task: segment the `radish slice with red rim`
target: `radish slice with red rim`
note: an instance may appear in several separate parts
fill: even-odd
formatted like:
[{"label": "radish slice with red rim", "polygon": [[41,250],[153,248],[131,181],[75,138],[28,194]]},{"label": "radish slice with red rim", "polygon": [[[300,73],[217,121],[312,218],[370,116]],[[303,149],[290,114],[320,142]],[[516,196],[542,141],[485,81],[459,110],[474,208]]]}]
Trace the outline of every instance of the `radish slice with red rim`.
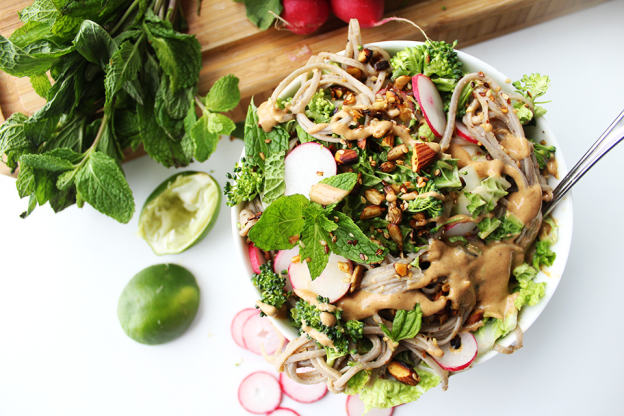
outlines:
[{"label": "radish slice with red rim", "polygon": [[317,401],[324,397],[328,391],[327,387],[324,383],[320,383],[311,385],[303,385],[295,382],[282,372],[279,379],[283,391],[287,396],[296,401],[302,403],[312,403]]},{"label": "radish slice with red rim", "polygon": [[[274,262],[274,271],[280,276],[286,278],[286,283],[285,288],[288,292],[293,290],[291,282],[287,272],[289,268],[292,263],[292,258],[299,254],[299,249],[297,245],[293,248],[288,250],[281,250],[276,254]],[[287,273],[282,273],[285,271]]]},{"label": "radish slice with red rim", "polygon": [[442,137],[447,123],[442,100],[440,95],[435,85],[430,78],[422,74],[418,74],[412,78],[414,93],[416,98],[427,123],[436,137]]},{"label": "radish slice with red rim", "polygon": [[[311,280],[311,276],[306,261],[296,263],[292,263],[289,269],[289,278],[296,294],[303,298],[307,297],[303,293],[311,293],[315,296],[320,296],[329,298],[330,303],[334,302],[343,297],[348,291],[350,287],[350,276],[352,269],[352,263],[347,259],[332,252],[329,257],[327,265],[321,274],[315,280]],[[342,262],[348,266],[349,272],[342,271],[338,262]]]},{"label": "radish slice with red rim", "polygon": [[248,253],[251,265],[254,273],[259,274],[261,273],[260,266],[266,263],[266,261],[261,251],[251,242],[248,246]]},{"label": "radish slice with red rim", "polygon": [[[361,416],[364,414],[365,404],[360,400],[359,395],[350,395],[347,399],[346,406],[347,416]],[[394,408],[388,408],[386,409],[371,409],[365,416],[390,416],[393,414]]]},{"label": "radish slice with red rim", "polygon": [[450,342],[440,347],[445,354],[439,358],[433,357],[436,362],[445,370],[450,371],[460,371],[466,369],[472,364],[476,357],[478,352],[478,345],[476,339],[472,333],[466,332],[461,332],[455,337],[459,339],[459,343],[455,338]]},{"label": "radish slice with red rim", "polygon": [[464,222],[462,223],[455,223],[447,225],[445,229],[444,236],[447,237],[462,236],[466,236],[469,234],[473,234],[477,227],[477,223],[473,222]]},{"label": "radish slice with red rim", "polygon": [[251,316],[244,324],[242,330],[242,334],[245,347],[250,351],[261,356],[261,346],[263,346],[266,353],[270,355],[276,352],[284,340],[283,336],[278,332],[267,317],[261,317],[259,315]]},{"label": "radish slice with red rim", "polygon": [[337,169],[336,162],[330,150],[322,145],[314,142],[307,142],[296,147],[285,157],[285,169],[284,178],[286,187],[285,192],[285,196],[299,194],[304,195],[308,200],[311,187],[327,177],[335,176]]},{"label": "radish slice with red rim", "polygon": [[464,124],[464,123],[458,120],[457,119],[455,125],[457,133],[460,137],[469,142],[474,144],[478,144],[479,143],[477,139],[473,137],[468,129]]},{"label": "radish slice with red rim", "polygon": [[232,321],[231,326],[231,334],[236,344],[242,348],[246,348],[243,338],[243,327],[245,323],[251,316],[260,314],[259,310],[251,308],[246,308],[248,309],[244,309],[237,314]]},{"label": "radish slice with red rim", "polygon": [[273,411],[266,416],[300,416],[298,413],[293,410],[288,408],[279,407]]},{"label": "radish slice with red rim", "polygon": [[277,409],[282,400],[282,392],[279,384],[275,377],[265,372],[255,372],[246,377],[241,383],[238,390],[238,398],[241,405],[244,409],[251,413],[258,414],[262,414],[269,413]]}]

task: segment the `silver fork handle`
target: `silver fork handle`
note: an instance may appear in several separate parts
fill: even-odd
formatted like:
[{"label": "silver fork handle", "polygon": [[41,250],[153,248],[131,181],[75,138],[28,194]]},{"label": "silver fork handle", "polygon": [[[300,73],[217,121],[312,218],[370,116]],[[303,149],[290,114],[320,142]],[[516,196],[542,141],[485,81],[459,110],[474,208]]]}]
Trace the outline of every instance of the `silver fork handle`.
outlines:
[{"label": "silver fork handle", "polygon": [[543,205],[542,209],[544,218],[549,214],[563,197],[582,177],[589,170],[606,154],[624,139],[624,110],[619,115],[587,152],[568,173],[553,191],[553,197],[551,201]]}]

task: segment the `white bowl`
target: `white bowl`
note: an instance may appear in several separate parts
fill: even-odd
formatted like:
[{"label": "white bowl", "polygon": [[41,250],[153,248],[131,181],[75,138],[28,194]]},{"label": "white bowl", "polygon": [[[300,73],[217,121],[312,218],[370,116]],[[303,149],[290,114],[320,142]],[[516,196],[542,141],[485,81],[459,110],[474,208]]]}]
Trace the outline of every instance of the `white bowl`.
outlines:
[{"label": "white bowl", "polygon": [[[559,283],[567,262],[572,239],[573,219],[573,206],[571,194],[562,200],[553,211],[552,215],[559,227],[559,239],[552,249],[556,254],[556,259],[552,267],[548,268],[546,272],[540,271],[535,280],[539,282],[547,282],[544,298],[536,306],[525,306],[519,313],[518,322],[523,331],[528,330],[542,312],[552,297]],[[239,204],[231,209],[231,222],[236,250],[244,270],[244,278],[248,280],[248,285],[252,287],[255,297],[250,297],[248,303],[250,307],[261,297],[260,291],[252,285],[250,278],[253,271],[248,257],[245,239],[239,236],[238,220],[243,204]],[[539,142],[544,140],[549,144],[557,147],[556,157],[560,178],[564,177],[568,170],[558,143],[553,133],[544,117],[539,117],[535,127],[525,128],[527,136]],[[463,70],[468,73],[482,71],[490,76],[507,92],[513,92],[514,88],[504,81],[508,78],[490,65],[464,52],[458,51],[458,56],[464,65]],[[381,47],[393,55],[406,48],[421,44],[421,42],[409,41],[388,41],[369,44]],[[299,337],[297,329],[290,325],[289,320],[271,318],[274,324],[283,335],[290,340]],[[499,353],[493,350],[476,358],[473,366],[486,361]],[[509,346],[516,340],[513,332],[498,342],[501,346]],[[293,96],[299,86],[293,83],[283,92],[282,97]],[[551,177],[549,184],[554,187],[559,181]],[[532,69],[526,68],[527,72]]]}]

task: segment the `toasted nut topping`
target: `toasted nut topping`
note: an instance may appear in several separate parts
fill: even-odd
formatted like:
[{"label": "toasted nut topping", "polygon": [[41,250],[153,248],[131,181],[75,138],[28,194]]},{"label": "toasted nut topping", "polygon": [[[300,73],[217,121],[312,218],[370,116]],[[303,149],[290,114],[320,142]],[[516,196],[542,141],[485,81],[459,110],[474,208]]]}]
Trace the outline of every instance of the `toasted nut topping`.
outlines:
[{"label": "toasted nut topping", "polygon": [[398,208],[396,202],[389,202],[388,205],[388,213],[385,219],[393,224],[397,224],[401,223],[402,219],[402,212],[400,208]]},{"label": "toasted nut topping", "polygon": [[404,263],[394,263],[394,266],[395,270],[399,276],[404,277],[407,275],[408,271],[408,265]]},{"label": "toasted nut topping", "polygon": [[351,267],[349,263],[345,262],[340,262],[339,260],[338,264],[338,268],[343,272],[347,273],[351,273]]},{"label": "toasted nut topping", "polygon": [[400,361],[394,361],[390,362],[387,367],[388,372],[398,381],[402,383],[407,385],[414,386],[418,385],[420,378],[416,372],[410,367],[406,364]]},{"label": "toasted nut topping", "polygon": [[362,149],[366,149],[367,141],[367,139],[361,139],[357,141],[357,146]]},{"label": "toasted nut topping", "polygon": [[387,157],[388,161],[393,161],[404,157],[406,153],[408,153],[409,150],[407,145],[403,143],[399,145],[392,148],[388,153]]},{"label": "toasted nut topping", "polygon": [[387,208],[383,208],[377,205],[369,205],[365,207],[360,215],[360,220],[364,220],[376,217],[381,216],[386,209]]},{"label": "toasted nut topping", "polygon": [[380,111],[386,109],[387,105],[387,102],[384,100],[379,100],[381,101],[376,101],[372,104],[372,108],[377,111]]},{"label": "toasted nut topping", "polygon": [[387,90],[386,93],[386,99],[389,104],[392,103],[396,103],[399,101],[399,97],[397,93],[395,91],[391,90]]},{"label": "toasted nut topping", "polygon": [[343,103],[343,105],[350,105],[355,104],[356,100],[355,94],[354,94],[350,91],[348,91],[345,96]]},{"label": "toasted nut topping", "polygon": [[367,189],[364,193],[365,198],[372,204],[375,205],[379,205],[385,200],[385,196],[380,192],[373,188],[369,189]]},{"label": "toasted nut topping", "polygon": [[359,158],[357,151],[353,149],[341,149],[336,152],[335,159],[339,165],[349,165],[354,164],[358,162]]},{"label": "toasted nut topping", "polygon": [[334,86],[330,88],[331,97],[334,99],[340,99],[343,95],[345,91],[345,88],[340,86]]},{"label": "toasted nut topping", "polygon": [[361,50],[358,56],[358,61],[364,63],[368,63],[372,57],[374,55],[373,54],[372,50],[366,48]]},{"label": "toasted nut topping", "polygon": [[299,235],[294,235],[296,236],[290,236],[288,240],[290,244],[296,244],[300,237]]},{"label": "toasted nut topping", "polygon": [[363,266],[357,265],[359,266],[356,266],[351,277],[351,285],[349,290],[350,294],[359,289],[365,269]]},{"label": "toasted nut topping", "polygon": [[384,187],[384,191],[386,195],[386,200],[389,202],[395,202],[397,198],[394,189],[389,185],[385,186]]},{"label": "toasted nut topping", "polygon": [[385,136],[382,140],[381,145],[385,147],[394,147],[395,139],[395,138],[394,134],[392,134]]},{"label": "toasted nut topping", "polygon": [[390,162],[383,162],[379,167],[380,170],[385,173],[390,173],[396,170],[396,162],[392,161],[388,161]]},{"label": "toasted nut topping", "polygon": [[348,66],[346,70],[347,74],[348,73],[357,79],[361,78],[362,76],[362,71],[361,69],[356,67]]},{"label": "toasted nut topping", "polygon": [[377,71],[381,71],[386,70],[390,68],[390,66],[389,62],[385,60],[383,60],[376,62],[374,65],[374,69]]},{"label": "toasted nut topping", "polygon": [[474,312],[467,318],[466,325],[471,325],[475,324],[483,319],[483,314],[484,314],[482,310],[478,310]]},{"label": "toasted nut topping", "polygon": [[412,168],[413,172],[418,172],[425,167],[429,165],[434,161],[438,154],[425,143],[415,143],[413,147],[412,164]]},{"label": "toasted nut topping", "polygon": [[300,255],[297,255],[293,257],[292,256],[291,261],[293,263],[299,263],[300,261]]},{"label": "toasted nut topping", "polygon": [[400,246],[402,246],[403,242],[403,237],[400,230],[399,226],[395,224],[389,224],[387,227],[391,238],[394,242]]},{"label": "toasted nut topping", "polygon": [[410,77],[406,75],[402,75],[395,80],[395,84],[394,84],[396,88],[402,90],[408,83],[411,79]]}]

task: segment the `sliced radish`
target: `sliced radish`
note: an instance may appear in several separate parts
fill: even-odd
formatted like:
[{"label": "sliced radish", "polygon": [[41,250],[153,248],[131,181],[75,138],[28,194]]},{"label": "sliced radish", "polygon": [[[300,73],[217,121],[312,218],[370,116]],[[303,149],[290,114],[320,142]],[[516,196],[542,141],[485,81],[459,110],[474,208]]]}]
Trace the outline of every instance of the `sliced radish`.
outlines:
[{"label": "sliced radish", "polygon": [[259,315],[252,315],[244,324],[242,330],[242,334],[245,347],[250,351],[261,356],[261,346],[263,346],[266,353],[270,355],[276,352],[279,347],[283,344],[284,339],[282,335],[277,331],[268,318],[262,317]]},{"label": "sliced radish", "polygon": [[288,408],[279,407],[267,415],[268,416],[300,416],[298,413],[293,410]]},{"label": "sliced radish", "polygon": [[[346,406],[347,416],[361,416],[364,414],[365,404],[360,400],[359,395],[351,395],[347,397]],[[365,415],[370,416],[390,416],[393,414],[394,408],[388,408],[386,409],[372,409]]]},{"label": "sliced radish", "polygon": [[261,251],[251,242],[248,246],[248,253],[252,268],[254,273],[261,274],[260,266],[266,263],[266,261]]},{"label": "sliced radish", "polygon": [[236,344],[242,348],[246,348],[243,338],[243,327],[245,323],[251,316],[256,315],[260,316],[260,311],[256,309],[251,308],[247,308],[239,312],[234,318],[231,324],[231,334]]},{"label": "sliced radish", "polygon": [[436,137],[442,137],[447,123],[442,100],[438,91],[431,79],[423,74],[418,74],[412,78],[412,83],[415,95],[427,123]]},{"label": "sliced radish", "polygon": [[448,371],[459,371],[465,369],[470,366],[477,356],[478,350],[478,345],[476,339],[472,333],[466,332],[461,332],[457,335],[461,338],[461,346],[457,349],[453,348],[450,342],[440,347],[444,352],[444,354],[441,358],[432,357],[442,368]]},{"label": "sliced radish", "polygon": [[272,412],[278,408],[282,398],[282,393],[279,382],[271,375],[265,372],[255,372],[246,377],[240,384],[238,392],[238,398],[240,403],[244,409],[251,413],[260,414]]},{"label": "sliced radish", "polygon": [[328,390],[325,383],[321,383],[310,385],[303,385],[296,382],[282,372],[279,379],[283,391],[287,396],[300,403],[312,403],[317,401],[324,397]]},{"label": "sliced radish", "polygon": [[469,234],[474,234],[474,232],[477,227],[477,223],[473,222],[465,222],[461,223],[453,223],[446,226],[445,229],[444,236],[449,237],[462,236],[466,236]]},{"label": "sliced radish", "polygon": [[293,288],[287,274],[282,274],[283,270],[287,272],[289,268],[292,263],[292,258],[299,254],[299,249],[297,245],[293,248],[288,250],[283,250],[279,251],[275,257],[274,264],[274,271],[280,276],[286,276],[286,282],[285,289],[292,292]]},{"label": "sliced radish", "polygon": [[331,253],[326,267],[320,275],[313,282],[306,262],[292,263],[289,269],[289,274],[290,280],[296,294],[305,299],[320,296],[329,298],[330,302],[334,302],[341,298],[346,294],[350,287],[350,273],[340,270],[338,262],[346,263],[351,271],[352,265],[350,261],[344,257]]},{"label": "sliced radish", "polygon": [[455,126],[456,128],[457,134],[462,138],[474,144],[478,144],[478,140],[472,136],[470,132],[463,122],[456,120]]},{"label": "sliced radish", "polygon": [[302,194],[308,199],[311,187],[321,181],[322,179],[336,175],[336,162],[333,155],[329,149],[317,143],[309,142],[296,147],[289,153],[285,159],[285,172],[284,177],[286,186],[285,195]]}]

